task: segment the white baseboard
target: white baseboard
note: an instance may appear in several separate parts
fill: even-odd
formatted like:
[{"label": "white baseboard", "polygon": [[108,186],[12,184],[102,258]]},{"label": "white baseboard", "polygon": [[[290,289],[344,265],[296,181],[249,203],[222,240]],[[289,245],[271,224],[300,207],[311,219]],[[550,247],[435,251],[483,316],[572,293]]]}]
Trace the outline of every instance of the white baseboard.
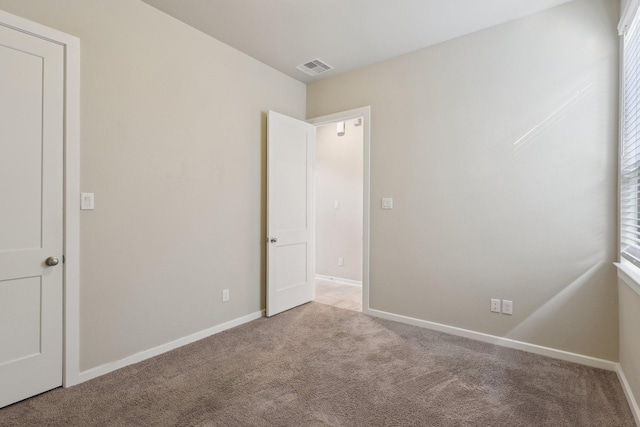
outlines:
[{"label": "white baseboard", "polygon": [[334,281],[332,282],[343,284],[355,286],[362,286],[362,281],[358,281],[330,276],[328,276],[316,274],[315,279],[319,280]]},{"label": "white baseboard", "polygon": [[221,324],[193,334],[178,339],[162,345],[137,353],[114,362],[110,362],[97,367],[80,372],[78,384],[109,373],[122,368],[142,361],[194,342],[257,319],[263,317],[263,311],[259,311]]},{"label": "white baseboard", "polygon": [[437,323],[414,318],[390,313],[373,309],[365,309],[364,313],[373,316],[402,323],[413,325],[468,338],[501,346],[520,350],[580,364],[592,367],[613,371],[617,371],[617,363],[615,362],[579,354],[510,339]]},{"label": "white baseboard", "polygon": [[624,373],[621,365],[617,362],[616,371],[618,377],[634,417],[636,425],[640,426],[640,409]]}]

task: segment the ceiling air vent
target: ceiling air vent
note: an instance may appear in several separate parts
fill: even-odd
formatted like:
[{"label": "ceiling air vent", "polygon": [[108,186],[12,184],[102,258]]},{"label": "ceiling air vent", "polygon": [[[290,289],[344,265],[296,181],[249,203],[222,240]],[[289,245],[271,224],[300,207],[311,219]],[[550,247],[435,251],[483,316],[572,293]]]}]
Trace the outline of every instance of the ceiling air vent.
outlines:
[{"label": "ceiling air vent", "polygon": [[306,63],[297,66],[296,68],[311,76],[316,76],[327,71],[328,71],[334,68],[317,58],[316,59]]}]

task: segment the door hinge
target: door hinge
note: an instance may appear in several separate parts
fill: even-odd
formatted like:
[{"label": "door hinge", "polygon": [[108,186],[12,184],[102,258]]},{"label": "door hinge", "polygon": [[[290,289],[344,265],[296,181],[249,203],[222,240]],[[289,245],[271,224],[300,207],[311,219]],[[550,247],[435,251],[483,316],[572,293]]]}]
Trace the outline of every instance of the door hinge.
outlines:
[{"label": "door hinge", "polygon": [[64,256],[63,254],[62,259],[63,265],[66,261],[65,254]]}]

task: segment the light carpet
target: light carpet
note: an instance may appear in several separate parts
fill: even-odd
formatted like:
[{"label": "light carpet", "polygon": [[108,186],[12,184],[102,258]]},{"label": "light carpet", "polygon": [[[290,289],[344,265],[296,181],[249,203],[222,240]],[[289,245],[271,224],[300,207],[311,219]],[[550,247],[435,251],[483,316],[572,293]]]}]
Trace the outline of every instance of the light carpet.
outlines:
[{"label": "light carpet", "polygon": [[310,303],[268,319],[263,318],[68,389],[57,389],[0,410],[0,426],[63,426],[555,426],[635,426],[633,418],[615,373],[583,366],[372,317],[356,312],[314,303]]}]

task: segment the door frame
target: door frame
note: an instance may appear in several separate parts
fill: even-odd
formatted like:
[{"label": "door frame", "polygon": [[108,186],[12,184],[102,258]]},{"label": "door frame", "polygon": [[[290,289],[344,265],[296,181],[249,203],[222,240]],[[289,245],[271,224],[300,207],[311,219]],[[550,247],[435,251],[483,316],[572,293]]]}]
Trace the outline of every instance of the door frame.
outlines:
[{"label": "door frame", "polygon": [[[363,313],[370,314],[369,295],[370,244],[370,155],[371,145],[370,140],[371,118],[371,106],[365,106],[349,110],[313,118],[307,120],[308,123],[312,124],[316,127],[328,124],[362,117],[364,122],[363,126],[363,236],[362,249],[363,263],[362,270],[362,305]],[[315,248],[314,246],[313,265],[313,270],[315,275]],[[314,208],[313,231],[315,237],[315,208]],[[314,148],[314,170],[315,168],[315,146]],[[314,184],[314,199],[315,197],[315,182]]]},{"label": "door frame", "polygon": [[64,388],[80,383],[79,346],[79,227],[80,163],[80,40],[76,37],[0,10],[0,25],[64,46],[64,65],[65,69],[64,96],[63,173],[64,178],[63,191],[63,286],[63,352],[62,381]]}]

